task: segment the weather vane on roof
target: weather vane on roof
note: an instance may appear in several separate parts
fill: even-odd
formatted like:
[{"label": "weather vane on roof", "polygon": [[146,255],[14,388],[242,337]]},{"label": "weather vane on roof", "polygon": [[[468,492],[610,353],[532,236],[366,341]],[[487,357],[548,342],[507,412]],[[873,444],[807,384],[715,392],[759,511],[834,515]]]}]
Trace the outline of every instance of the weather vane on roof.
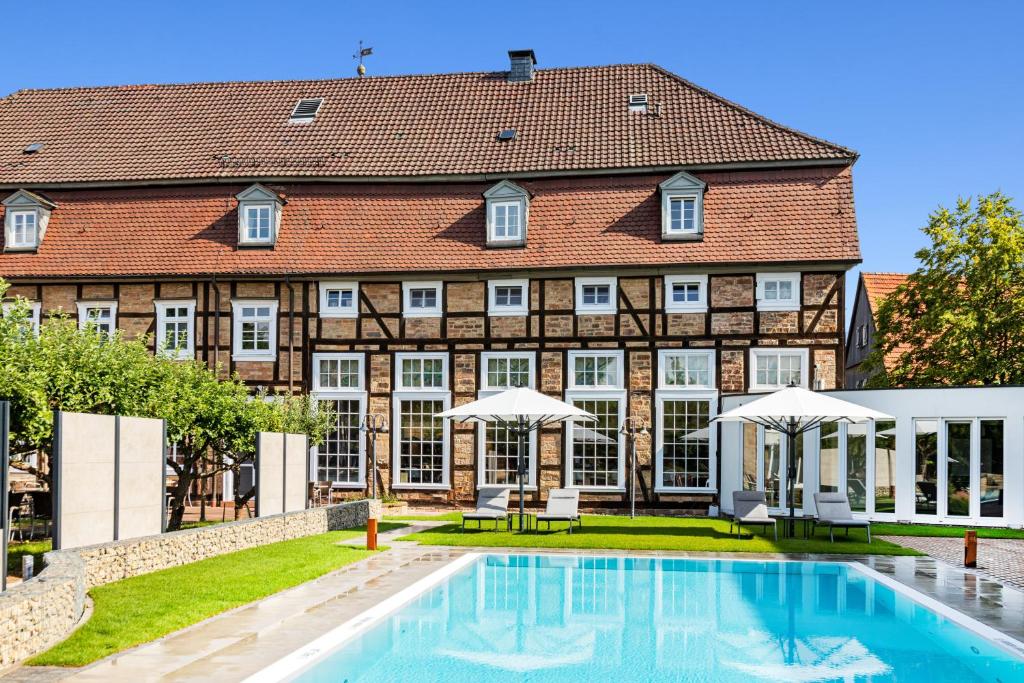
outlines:
[{"label": "weather vane on roof", "polygon": [[359,77],[363,77],[366,73],[366,69],[363,63],[363,58],[372,55],[373,51],[372,47],[363,48],[363,41],[359,40],[359,45],[358,54],[353,55],[353,59],[358,59],[357,73]]}]

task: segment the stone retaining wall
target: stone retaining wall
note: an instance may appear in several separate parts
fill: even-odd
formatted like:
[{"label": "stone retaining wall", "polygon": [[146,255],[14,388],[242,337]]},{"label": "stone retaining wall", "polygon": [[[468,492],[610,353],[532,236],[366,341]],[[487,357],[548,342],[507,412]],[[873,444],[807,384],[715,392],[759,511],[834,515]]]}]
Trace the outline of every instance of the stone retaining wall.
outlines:
[{"label": "stone retaining wall", "polygon": [[35,577],[0,594],[0,666],[6,666],[44,651],[64,638],[77,624],[84,610],[86,592],[92,587],[257,546],[364,525],[370,516],[381,518],[380,501],[363,500],[291,513],[209,526],[85,547],[50,552],[45,555],[45,569]]}]

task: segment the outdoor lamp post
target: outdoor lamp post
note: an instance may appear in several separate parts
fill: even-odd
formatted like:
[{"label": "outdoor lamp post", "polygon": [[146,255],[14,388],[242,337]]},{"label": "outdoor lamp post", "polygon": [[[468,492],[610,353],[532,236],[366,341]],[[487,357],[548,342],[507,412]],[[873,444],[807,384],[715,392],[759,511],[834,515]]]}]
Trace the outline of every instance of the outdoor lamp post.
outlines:
[{"label": "outdoor lamp post", "polygon": [[360,430],[366,432],[369,438],[371,461],[371,469],[370,473],[371,481],[371,498],[377,499],[377,475],[376,442],[379,434],[387,434],[388,430],[386,416],[380,413],[367,413],[364,418]]},{"label": "outdoor lamp post", "polygon": [[630,517],[635,519],[636,485],[636,481],[638,474],[636,448],[637,437],[650,435],[646,422],[643,418],[635,416],[629,416],[624,421],[620,431],[628,437],[629,441],[631,469],[630,482]]}]

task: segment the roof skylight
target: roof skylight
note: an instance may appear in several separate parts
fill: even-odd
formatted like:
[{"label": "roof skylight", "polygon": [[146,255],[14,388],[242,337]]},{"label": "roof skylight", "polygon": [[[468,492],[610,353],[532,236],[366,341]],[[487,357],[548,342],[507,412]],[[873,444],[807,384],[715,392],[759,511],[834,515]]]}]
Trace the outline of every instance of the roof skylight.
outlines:
[{"label": "roof skylight", "polygon": [[312,121],[317,114],[323,103],[323,98],[305,98],[300,100],[295,106],[289,118],[289,122],[305,122]]}]

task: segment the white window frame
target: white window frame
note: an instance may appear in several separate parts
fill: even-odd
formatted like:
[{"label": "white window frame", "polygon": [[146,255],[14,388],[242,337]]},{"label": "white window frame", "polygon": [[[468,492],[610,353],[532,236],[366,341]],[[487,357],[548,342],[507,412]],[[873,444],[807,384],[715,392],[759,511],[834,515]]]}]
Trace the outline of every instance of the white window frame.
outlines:
[{"label": "white window frame", "polygon": [[[365,353],[312,353],[312,370],[311,393],[315,401],[348,400],[356,400],[359,404],[359,417],[361,425],[367,411],[367,393],[365,389]],[[322,387],[320,383],[320,362],[327,360],[355,360],[358,364],[358,374],[359,384],[355,387]],[[364,432],[360,431],[358,456],[359,460],[357,482],[332,481],[332,488],[361,490],[366,488],[367,484],[366,440]],[[319,447],[314,447],[313,458],[314,471],[318,476],[320,451]]]},{"label": "white window frame", "polygon": [[[699,391],[709,391],[716,395],[716,352],[712,349],[663,349],[658,351],[658,380],[657,389],[667,391],[678,391],[692,393]],[[671,357],[702,357],[706,357],[708,364],[708,385],[686,385],[682,386],[668,384],[666,378],[666,371]]]},{"label": "white window frame", "polygon": [[[156,309],[156,320],[155,351],[175,359],[182,360],[193,358],[195,353],[195,318],[196,300],[155,300],[154,304]],[[166,309],[173,308],[183,308],[187,308],[187,332],[186,347],[179,349],[165,349],[166,340],[165,335],[165,324],[168,318]]]},{"label": "white window frame", "polygon": [[[756,280],[756,289],[757,311],[800,311],[802,297],[801,286],[801,273],[781,272],[779,273],[757,273]],[[792,298],[788,300],[765,300],[765,285],[769,282],[787,282],[791,283]]]},{"label": "white window frame", "polygon": [[754,393],[759,392],[774,391],[785,387],[787,385],[773,384],[760,385],[756,382],[757,368],[757,358],[775,355],[782,355],[799,357],[801,364],[801,381],[799,385],[806,389],[809,385],[811,369],[809,365],[809,350],[805,348],[771,347],[755,347],[750,349],[748,360],[749,392]]},{"label": "white window frame", "polygon": [[[575,311],[576,315],[585,314],[617,314],[618,306],[617,277],[575,277]],[[609,286],[609,304],[583,304],[583,290],[585,286],[596,286]]]},{"label": "white window frame", "polygon": [[[530,195],[525,189],[505,179],[483,193],[485,202],[486,242],[488,247],[517,247],[525,245],[527,237],[529,214]],[[513,204],[518,206],[519,226],[518,235],[510,237],[507,233],[503,236],[496,236],[496,213],[499,206],[508,206]]]},{"label": "white window frame", "polygon": [[[664,279],[664,308],[667,313],[682,312],[690,312],[703,313],[708,310],[708,277],[705,273],[696,275],[667,275]],[[697,302],[674,302],[672,295],[675,284],[697,284],[699,288],[699,298]]]},{"label": "white window frame", "polygon": [[[243,246],[274,246],[280,229],[283,201],[279,195],[263,185],[256,183],[234,196],[238,201],[238,245]],[[248,230],[248,219],[250,210],[262,208],[269,208],[269,234],[267,238],[250,238]]]},{"label": "white window frame", "polygon": [[[657,427],[655,437],[655,492],[680,493],[705,493],[717,491],[717,458],[718,428],[717,423],[712,421],[717,414],[717,391],[713,389],[703,390],[689,390],[657,389],[655,398]],[[706,487],[680,487],[663,485],[665,436],[665,422],[664,409],[666,401],[684,401],[687,400],[708,402],[708,441],[709,479]]]},{"label": "white window frame", "polygon": [[[277,359],[278,341],[278,319],[279,301],[275,299],[233,299],[232,304],[232,359],[236,361],[273,361]],[[240,312],[243,307],[270,307],[269,321],[270,349],[266,351],[260,350],[245,350],[241,349],[243,320]]]},{"label": "white window frame", "polygon": [[[275,205],[271,202],[246,202],[242,207],[243,215],[243,236],[242,243],[250,245],[262,245],[274,243],[275,228]],[[263,210],[266,209],[268,213],[268,237],[252,236],[250,232],[249,219],[251,212]],[[257,234],[260,228],[257,225]]]},{"label": "white window frame", "polygon": [[117,329],[117,316],[118,302],[114,300],[85,300],[76,302],[78,321],[78,330],[86,330],[90,321],[87,315],[88,310],[94,308],[110,308],[110,314],[111,328],[107,336],[113,335]]},{"label": "white window frame", "polygon": [[[480,353],[480,374],[478,399],[487,397],[505,391],[506,387],[493,387],[488,384],[488,360],[494,358],[517,359],[524,359],[528,361],[528,388],[535,389],[536,383],[536,353],[531,351],[519,351],[501,352],[496,351]],[[481,422],[478,427],[477,452],[477,489],[492,488],[508,488],[508,485],[486,484],[486,429],[488,425]],[[529,455],[529,469],[525,489],[532,491],[537,489],[537,461],[539,452],[537,444],[537,430],[531,430],[529,437],[528,449]]]},{"label": "white window frame", "polygon": [[[443,448],[442,483],[433,484],[403,483],[399,482],[401,450],[401,404],[403,400],[440,400],[445,411],[451,407],[451,399],[449,369],[449,357],[447,353],[426,353],[404,352],[394,354],[394,391],[392,395],[392,428],[390,433],[392,444],[392,477],[391,488],[396,489],[445,490],[451,488],[451,471],[452,447],[451,424],[447,421],[443,421]],[[405,388],[402,384],[402,360],[407,358],[442,359],[443,389],[431,388]]]},{"label": "white window frame", "polygon": [[[514,243],[518,244],[523,241],[524,203],[521,199],[493,201],[489,203],[489,230],[488,241],[494,243]],[[505,228],[506,234],[502,236],[497,235],[497,215],[499,207],[505,209]],[[515,227],[517,232],[513,235],[509,235],[508,210],[511,206],[516,208],[517,221]]]},{"label": "white window frame", "polygon": [[[529,314],[530,296],[530,281],[526,279],[508,279],[504,280],[488,280],[488,316],[523,316]],[[522,302],[518,305],[498,305],[496,298],[496,292],[499,287],[520,287],[522,291]]]},{"label": "white window frame", "polygon": [[[444,291],[443,282],[439,281],[408,281],[402,283],[403,287],[403,318],[432,317],[441,317],[444,304]],[[412,290],[421,289],[429,289],[431,288],[435,289],[436,299],[435,306],[430,308],[419,308],[413,309],[411,305],[411,296]]]},{"label": "white window frame", "polygon": [[[38,336],[40,331],[41,317],[41,304],[39,301],[29,300],[25,299],[29,308],[30,314],[29,319],[34,335]],[[0,306],[0,310],[5,315],[17,305],[20,298],[13,300],[4,300]]]},{"label": "white window frame", "polygon": [[[662,240],[698,240],[703,236],[704,228],[703,196],[706,189],[706,183],[685,172],[680,172],[659,185],[661,196],[662,228]],[[671,205],[674,200],[692,200],[694,204],[694,215],[693,226],[689,229],[672,229]]]},{"label": "white window frame", "polygon": [[[320,281],[319,286],[319,301],[318,312],[320,318],[357,318],[359,314],[359,283],[352,281]],[[328,306],[328,293],[335,290],[352,290],[352,305],[347,307],[343,306]]]},{"label": "white window frame", "polygon": [[[603,350],[577,350],[567,352],[568,378],[565,401],[570,404],[575,400],[618,400],[618,419],[620,427],[625,420],[627,405],[627,393],[624,386],[624,351],[612,349]],[[564,443],[565,473],[567,485],[585,491],[622,492],[626,490],[625,474],[627,457],[625,435],[620,428],[618,432],[618,455],[617,472],[618,486],[582,486],[578,487],[573,485],[573,441],[574,431],[573,422],[568,422],[564,429]],[[575,384],[575,359],[581,357],[599,357],[607,356],[616,358],[615,386],[606,385],[591,387]],[[587,422],[579,423],[586,428]]]},{"label": "white window frame", "polygon": [[[13,250],[30,250],[38,248],[39,244],[40,218],[39,211],[35,209],[19,209],[15,210],[10,210],[9,248]],[[17,231],[17,222],[19,217],[23,218],[31,216],[33,225],[33,239],[29,241],[16,239]]]}]

